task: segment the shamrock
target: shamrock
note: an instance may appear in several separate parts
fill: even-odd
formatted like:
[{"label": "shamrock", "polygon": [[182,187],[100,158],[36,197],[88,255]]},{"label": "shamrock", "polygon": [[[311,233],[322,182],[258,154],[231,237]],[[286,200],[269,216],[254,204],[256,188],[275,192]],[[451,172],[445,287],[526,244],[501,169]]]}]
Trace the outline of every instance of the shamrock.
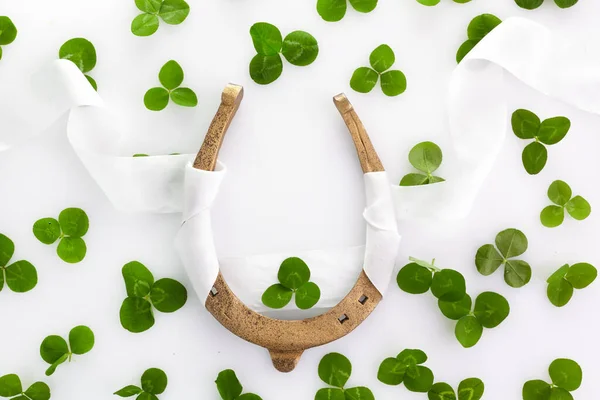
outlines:
[{"label": "shamrock", "polygon": [[76,208],[66,208],[59,215],[58,220],[51,218],[43,218],[35,222],[33,226],[33,234],[39,241],[47,245],[53,244],[60,239],[57,249],[58,256],[64,261],[68,263],[78,263],[84,259],[87,251],[87,247],[85,241],[81,238],[87,233],[89,226],[89,220],[87,215],[82,209]]},{"label": "shamrock", "polygon": [[[515,0],[515,3],[520,7],[528,10],[532,10],[537,8],[541,6],[544,2],[544,0]],[[569,8],[577,4],[579,0],[554,0],[555,4],[562,9]]]},{"label": "shamrock", "polygon": [[220,372],[215,382],[217,386],[217,388],[222,400],[263,400],[258,395],[250,393],[242,394],[243,388],[236,375],[233,370],[228,369]]},{"label": "shamrock", "polygon": [[295,257],[291,257],[286,259],[282,262],[278,272],[278,279],[280,283],[273,285],[266,289],[262,297],[263,304],[270,308],[277,309],[285,307],[291,300],[295,293],[295,302],[297,307],[304,310],[309,309],[317,304],[321,296],[320,288],[314,282],[309,282],[311,273],[309,268],[305,262],[299,258]]},{"label": "shamrock", "polygon": [[486,36],[502,22],[499,18],[491,14],[482,14],[473,19],[468,26],[467,31],[468,39],[459,48],[456,55],[456,60],[459,64],[465,56]]},{"label": "shamrock", "polygon": [[[458,400],[480,400],[483,396],[485,387],[483,381],[477,378],[469,378],[460,382],[458,389]],[[439,382],[441,383],[435,383],[428,392],[428,400],[456,400],[457,398],[453,388],[447,383]]]},{"label": "shamrock", "polygon": [[[317,0],[317,12],[322,18],[324,20],[328,22],[336,22],[341,20],[345,16],[347,9],[347,0]],[[374,10],[377,6],[378,0],[349,0],[351,6],[357,11],[363,13],[368,13]]]},{"label": "shamrock", "polygon": [[505,265],[504,278],[507,284],[515,289],[524,286],[530,281],[532,273],[530,265],[526,262],[521,260],[515,260],[512,258],[522,255],[528,249],[528,241],[524,233],[516,229],[507,229],[497,234],[495,242],[497,247],[491,244],[487,244],[479,248],[475,257],[475,263],[478,270],[481,274],[487,276],[493,274],[501,265]]},{"label": "shamrock", "polygon": [[570,392],[576,391],[580,386],[582,382],[583,374],[581,367],[575,361],[568,359],[556,359],[551,364],[549,368],[549,374],[553,384],[549,384],[542,380],[534,380],[526,382],[522,391],[523,400],[572,400],[573,396]]},{"label": "shamrock", "polygon": [[441,149],[434,142],[423,142],[414,146],[409,153],[409,163],[421,173],[410,173],[404,176],[400,182],[400,186],[414,186],[432,184],[445,181],[440,177],[432,175],[439,167],[441,165],[443,157]]},{"label": "shamrock", "polygon": [[190,11],[190,6],[183,0],[134,0],[138,9],[143,12],[132,21],[131,28],[132,33],[137,36],[149,36],[153,34],[158,30],[159,24],[159,17],[166,23],[172,25],[178,25],[185,21]]},{"label": "shamrock", "polygon": [[[12,43],[16,38],[18,32],[16,27],[10,18],[6,16],[0,16],[0,45],[7,45]],[[0,47],[0,61],[2,58],[2,47]]]},{"label": "shamrock", "polygon": [[575,220],[585,220],[591,213],[591,207],[587,200],[580,196],[572,197],[572,191],[569,185],[565,181],[557,180],[550,185],[547,194],[549,198],[556,205],[550,205],[543,209],[540,215],[540,219],[543,225],[550,228],[559,226],[563,223],[565,216],[565,209]]},{"label": "shamrock", "polygon": [[518,138],[526,140],[534,140],[524,148],[522,155],[522,162],[527,172],[531,175],[535,175],[542,171],[547,162],[548,154],[546,146],[550,146],[559,143],[567,134],[571,126],[570,119],[561,116],[550,118],[543,121],[535,114],[529,110],[519,109],[512,114],[511,122],[513,131]]},{"label": "shamrock", "polygon": [[471,297],[467,294],[462,300],[455,302],[451,302],[442,300],[438,300],[438,306],[443,315],[452,320],[457,320],[455,331],[456,338],[463,347],[468,348],[475,346],[479,341],[483,333],[483,328],[494,328],[501,324],[508,316],[510,312],[510,307],[508,301],[502,296],[493,292],[484,292],[477,297],[473,309]]},{"label": "shamrock", "polygon": [[381,88],[384,94],[388,96],[396,96],[401,94],[406,90],[407,86],[406,78],[403,72],[399,70],[389,70],[395,62],[395,55],[392,49],[386,44],[382,44],[373,51],[370,56],[370,62],[371,68],[367,67],[360,67],[355,70],[350,81],[350,85],[352,89],[360,93],[368,93],[374,88],[380,77],[381,79]]},{"label": "shamrock", "polygon": [[153,307],[160,312],[171,313],[180,309],[187,302],[187,290],[182,284],[175,280],[167,278],[160,279],[155,282],[153,274],[142,264],[137,261],[132,261],[123,266],[122,271],[128,297],[123,302],[120,311],[120,320],[123,327],[130,332],[137,333],[143,332],[151,328],[155,322]]},{"label": "shamrock", "polygon": [[64,43],[59,50],[59,58],[72,61],[84,75],[93,88],[97,91],[98,87],[96,81],[90,76],[87,74],[96,66],[97,60],[97,56],[95,48],[91,42],[84,38],[74,38]]},{"label": "shamrock", "polygon": [[397,386],[403,383],[408,391],[426,393],[432,388],[434,380],[433,372],[428,368],[422,365],[427,361],[427,356],[422,350],[414,349],[405,349],[394,358],[393,357],[385,359],[381,364],[378,371],[378,380],[385,384]]},{"label": "shamrock", "polygon": [[19,293],[24,293],[30,291],[36,286],[38,281],[37,270],[30,262],[23,260],[17,261],[8,265],[14,253],[15,247],[13,241],[5,235],[0,233],[0,292],[3,288],[5,282],[12,291]]},{"label": "shamrock", "polygon": [[462,274],[457,271],[450,269],[440,269],[435,266],[435,259],[430,263],[410,257],[411,263],[404,266],[399,272],[397,276],[397,282],[399,287],[404,291],[411,294],[420,294],[428,292],[431,289],[432,294],[439,299],[452,302],[461,300],[466,295],[466,283]]},{"label": "shamrock", "polygon": [[160,111],[166,108],[170,100],[181,106],[188,107],[195,107],[198,103],[197,95],[192,89],[184,87],[180,87],[184,79],[184,72],[181,66],[175,60],[170,60],[162,67],[159,73],[159,80],[162,86],[149,89],[144,96],[144,103],[147,109],[154,111]]},{"label": "shamrock", "polygon": [[70,331],[68,344],[61,336],[53,335],[46,337],[43,341],[40,347],[40,354],[43,360],[52,365],[46,370],[46,375],[49,376],[53,374],[58,366],[62,364],[68,360],[70,362],[73,354],[82,355],[91,351],[95,343],[95,338],[91,329],[86,326],[77,326]]},{"label": "shamrock", "polygon": [[129,385],[115,392],[114,394],[121,397],[128,397],[137,396],[136,400],[158,400],[157,395],[162,394],[166,389],[168,382],[167,375],[161,369],[155,368],[150,368],[144,372],[141,378],[141,387],[133,385]]},{"label": "shamrock", "polygon": [[317,391],[315,395],[315,400],[354,400],[358,399],[365,400],[374,400],[374,396],[369,388],[360,386],[360,387],[345,388],[346,384],[350,377],[352,372],[352,365],[349,359],[343,355],[338,353],[329,353],[322,358],[318,367],[318,375],[322,381],[333,387],[331,388],[323,388]]},{"label": "shamrock", "polygon": [[578,263],[571,266],[565,264],[550,276],[547,281],[548,285],[547,292],[547,296],[551,303],[557,307],[563,307],[569,302],[573,295],[574,289],[584,289],[595,281],[598,274],[597,269],[589,263]]},{"label": "shamrock", "polygon": [[11,400],[49,400],[51,396],[50,389],[47,384],[40,382],[33,383],[27,390],[23,391],[21,380],[16,374],[9,374],[4,376],[0,377],[0,397],[11,398]]}]

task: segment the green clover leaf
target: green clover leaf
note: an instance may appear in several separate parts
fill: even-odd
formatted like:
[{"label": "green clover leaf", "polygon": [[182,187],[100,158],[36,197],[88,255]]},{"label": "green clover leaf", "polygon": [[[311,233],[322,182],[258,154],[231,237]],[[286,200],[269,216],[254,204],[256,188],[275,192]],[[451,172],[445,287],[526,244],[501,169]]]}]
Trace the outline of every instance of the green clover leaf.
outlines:
[{"label": "green clover leaf", "polygon": [[389,70],[395,62],[395,55],[392,49],[386,44],[382,44],[372,51],[369,58],[371,67],[360,67],[355,70],[351,78],[350,83],[351,88],[360,93],[369,93],[373,88],[381,76],[381,87],[384,94],[392,97],[401,94],[406,90],[407,84],[405,74],[398,70]]},{"label": "green clover leaf", "polygon": [[180,87],[184,79],[184,72],[181,66],[175,60],[171,60],[164,64],[159,73],[159,80],[162,86],[149,89],[144,96],[144,103],[147,109],[153,111],[160,111],[166,108],[171,99],[175,104],[186,107],[194,107],[199,103],[196,94],[192,89]]},{"label": "green clover leaf", "polygon": [[122,397],[127,397],[138,396],[137,399],[148,400],[154,400],[158,399],[156,395],[161,394],[165,391],[168,384],[168,379],[166,374],[163,370],[156,368],[150,368],[144,372],[141,378],[141,387],[130,385],[126,386],[114,393],[116,395]]},{"label": "green clover leaf", "polygon": [[[336,22],[341,20],[345,16],[347,9],[347,0],[317,0],[317,11],[323,20],[330,22]],[[378,0],[349,0],[352,7],[357,11],[363,13],[368,13],[374,10],[377,6]]]},{"label": "green clover leaf", "polygon": [[321,292],[319,286],[312,282],[309,282],[311,273],[309,268],[304,261],[296,257],[291,257],[283,261],[278,272],[278,279],[280,283],[272,285],[263,293],[262,298],[263,304],[270,308],[277,309],[281,309],[287,305],[295,294],[295,302],[297,307],[304,310],[309,309],[316,305],[320,299]]},{"label": "green clover leaf", "polygon": [[250,393],[242,394],[243,388],[236,375],[233,370],[228,369],[220,372],[215,382],[222,400],[263,400],[258,395]]},{"label": "green clover leaf", "polygon": [[443,180],[445,179],[432,175],[440,166],[443,160],[443,155],[441,149],[434,142],[421,142],[413,147],[409,153],[408,159],[411,165],[422,173],[412,173],[403,177],[400,183],[400,186],[416,186],[436,183],[445,181]]},{"label": "green clover leaf", "polygon": [[574,289],[583,289],[593,283],[597,277],[598,273],[596,268],[590,264],[586,263],[578,263],[571,266],[565,264],[555,272],[548,278],[547,297],[554,306],[559,307],[565,306],[571,299],[574,293]]},{"label": "green clover leaf", "polygon": [[97,85],[94,79],[87,75],[96,65],[97,61],[97,56],[95,48],[91,42],[84,38],[74,38],[64,43],[59,50],[59,58],[72,61],[84,75],[93,88],[97,91]]},{"label": "green clover leaf", "polygon": [[40,347],[40,354],[42,359],[50,365],[45,374],[49,376],[53,374],[58,366],[68,361],[70,362],[73,354],[80,355],[86,354],[94,348],[95,340],[94,335],[91,329],[86,326],[77,326],[70,331],[69,336],[69,345],[61,336],[53,335],[46,337],[43,341]]},{"label": "green clover leaf", "polygon": [[488,34],[502,22],[499,18],[491,14],[481,14],[473,19],[467,27],[467,33],[468,39],[462,44],[457,52],[456,59],[457,63],[460,63],[469,52]]},{"label": "green clover leaf", "polygon": [[416,349],[405,349],[394,358],[387,358],[381,364],[378,371],[378,380],[387,385],[397,385],[404,383],[407,390],[414,392],[426,393],[432,388],[434,381],[434,377],[432,371],[428,368],[422,365],[427,361],[427,356],[423,351]]},{"label": "green clover leaf", "polygon": [[165,313],[172,313],[183,307],[187,301],[187,289],[179,282],[169,278],[165,278],[155,281],[152,273],[141,263],[136,260],[123,265],[122,272],[128,297],[123,302],[120,311],[120,319],[122,327],[133,333],[143,332],[151,328],[155,322],[153,307],[158,311]]},{"label": "green clover leaf", "polygon": [[487,276],[493,274],[501,265],[505,265],[504,278],[506,283],[511,287],[518,288],[527,284],[531,278],[531,268],[527,262],[519,260],[515,260],[512,258],[522,255],[527,250],[528,244],[528,240],[524,233],[516,229],[507,229],[498,234],[495,241],[496,247],[490,244],[487,244],[479,248],[475,257],[475,263],[478,270],[481,274]]},{"label": "green clover leaf", "polygon": [[481,379],[477,378],[469,378],[460,382],[458,389],[458,400],[480,400],[483,396],[485,389],[484,383]]},{"label": "green clover leaf", "polygon": [[565,209],[575,220],[585,220],[591,213],[591,206],[583,197],[579,196],[572,197],[572,191],[569,185],[565,182],[560,180],[555,180],[550,186],[548,190],[548,197],[555,205],[548,206],[543,209],[540,215],[540,219],[543,225],[550,228],[559,226],[563,223],[565,216]]},{"label": "green clover leaf", "polygon": [[352,372],[352,366],[350,361],[344,356],[338,353],[329,353],[323,357],[318,366],[318,375],[322,381],[332,386],[339,388],[343,388],[347,382]]},{"label": "green clover leaf", "polygon": [[524,384],[522,393],[524,400],[572,400],[573,396],[569,392],[575,391],[581,386],[583,375],[582,369],[577,362],[569,359],[555,359],[549,367],[549,374],[553,385],[551,385],[541,380],[535,380],[529,381]]},{"label": "green clover leaf", "polygon": [[131,25],[131,30],[134,35],[143,37],[152,35],[158,30],[161,18],[166,23],[172,25],[178,25],[185,21],[190,12],[190,6],[183,0],[134,0],[138,9],[143,12],[134,18]]},{"label": "green clover leaf", "polygon": [[[12,43],[16,39],[18,31],[16,27],[10,18],[6,16],[0,16],[0,45],[7,45]],[[2,58],[2,47],[0,47],[0,61]]]},{"label": "green clover leaf", "polygon": [[[529,10],[537,9],[543,4],[544,0],[515,0],[515,3],[520,7]],[[561,8],[568,8],[573,6],[577,4],[578,0],[554,0],[557,6]]]},{"label": "green clover leaf", "polygon": [[57,254],[63,261],[69,263],[76,263],[80,262],[85,258],[87,251],[87,246],[85,242],[82,238],[88,231],[89,227],[89,219],[86,213],[80,208],[67,208],[60,212],[58,219],[50,218],[43,218],[35,222],[33,226],[33,234],[39,241],[47,245],[54,244],[58,239]]},{"label": "green clover leaf", "polygon": [[16,261],[9,265],[9,263],[14,253],[15,246],[12,240],[6,236],[0,233],[0,291],[3,289],[5,282],[9,289],[16,293],[24,293],[30,291],[37,285],[38,279],[36,268],[29,262],[25,260]]}]

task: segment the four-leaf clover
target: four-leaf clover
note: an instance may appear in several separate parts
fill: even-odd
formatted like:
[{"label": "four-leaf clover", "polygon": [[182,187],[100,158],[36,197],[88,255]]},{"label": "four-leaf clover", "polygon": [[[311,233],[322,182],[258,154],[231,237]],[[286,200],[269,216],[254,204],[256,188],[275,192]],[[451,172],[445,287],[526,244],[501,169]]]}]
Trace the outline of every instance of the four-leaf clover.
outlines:
[{"label": "four-leaf clover", "polygon": [[546,146],[557,144],[566,136],[571,126],[570,119],[561,116],[551,118],[541,121],[539,117],[531,111],[523,109],[518,109],[512,114],[511,123],[514,134],[521,139],[528,140],[533,139],[534,141],[527,145],[524,149],[522,155],[522,162],[527,172],[531,175],[535,175],[542,171],[547,162],[548,154]]},{"label": "four-leaf clover", "polygon": [[395,62],[395,55],[392,49],[386,44],[382,44],[373,51],[370,56],[370,62],[371,68],[367,67],[360,67],[354,71],[350,81],[350,85],[352,89],[360,93],[368,93],[374,88],[381,77],[381,88],[384,94],[388,96],[396,96],[401,94],[406,90],[407,86],[406,77],[402,71],[398,70],[389,70]]},{"label": "four-leaf clover", "polygon": [[131,28],[132,33],[137,36],[149,36],[153,34],[158,30],[159,24],[159,17],[166,23],[172,25],[178,25],[185,21],[190,11],[189,5],[183,0],[134,0],[138,9],[143,12],[132,21]]},{"label": "four-leaf clover", "polygon": [[414,146],[409,153],[408,159],[411,165],[421,173],[410,173],[404,176],[400,182],[400,186],[415,186],[432,184],[444,181],[444,178],[432,175],[439,167],[441,165],[443,158],[442,152],[438,145],[432,142],[423,142]]},{"label": "four-leaf clover", "polygon": [[274,25],[264,22],[257,22],[250,29],[250,33],[254,47],[257,53],[250,62],[249,69],[250,76],[257,84],[264,85],[270,84],[279,78],[283,70],[283,64],[280,54],[281,53],[290,64],[297,66],[307,66],[313,63],[317,58],[319,51],[319,47],[316,39],[308,33],[303,31],[296,31],[292,32],[283,38],[279,29]]},{"label": "four-leaf clover", "polygon": [[[347,9],[347,0],[317,0],[317,11],[322,18],[324,20],[328,22],[336,22],[341,20],[345,16]],[[368,13],[374,10],[377,6],[378,0],[348,0],[353,8],[357,11],[363,13]]]},{"label": "four-leaf clover", "polygon": [[262,296],[262,300],[263,304],[270,308],[277,309],[285,307],[291,300],[295,293],[295,302],[297,307],[304,310],[309,309],[317,304],[321,296],[320,288],[314,282],[309,282],[311,274],[310,270],[306,263],[301,259],[296,257],[292,257],[286,259],[282,262],[278,272],[278,279],[280,283],[272,285],[266,290]]},{"label": "four-leaf clover", "polygon": [[352,372],[352,365],[349,359],[343,355],[338,353],[329,353],[322,358],[318,367],[318,374],[321,380],[332,387],[319,389],[315,395],[315,400],[374,400],[373,394],[369,388],[360,386],[359,387],[345,388],[346,384],[350,377]]},{"label": "four-leaf clover", "polygon": [[33,234],[39,241],[47,245],[51,245],[60,239],[57,249],[58,256],[64,261],[68,263],[78,263],[84,259],[87,251],[87,247],[85,242],[82,237],[86,234],[89,228],[89,219],[86,213],[80,208],[68,208],[61,211],[57,220],[54,218],[43,218],[35,222],[33,226]]},{"label": "four-leaf clover", "polygon": [[2,58],[2,54],[3,54],[1,46],[10,44],[16,39],[18,31],[16,27],[10,18],[6,16],[0,16],[0,61]]},{"label": "four-leaf clover", "polygon": [[386,358],[381,364],[378,371],[378,380],[385,384],[396,386],[402,384],[410,391],[415,392],[426,393],[432,388],[434,380],[433,372],[427,367],[420,365],[427,361],[427,356],[422,350],[414,349],[406,349],[401,352],[395,357]]},{"label": "four-leaf clover", "polygon": [[29,262],[25,260],[17,261],[9,265],[10,260],[14,254],[15,247],[13,241],[5,235],[0,233],[0,291],[3,289],[5,281],[9,289],[18,293],[22,293],[30,291],[37,285],[38,279],[36,268]]},{"label": "four-leaf clover", "polygon": [[574,289],[583,289],[593,283],[597,277],[598,273],[596,268],[590,264],[586,263],[578,263],[571,266],[565,264],[550,276],[547,281],[548,285],[547,292],[547,296],[551,303],[557,307],[563,307],[569,302],[573,295]]},{"label": "four-leaf clover", "polygon": [[507,229],[497,234],[495,241],[496,247],[491,244],[487,244],[479,248],[475,257],[475,263],[478,270],[482,275],[488,276],[494,273],[501,265],[505,265],[504,276],[505,281],[510,287],[517,288],[524,286],[530,281],[532,273],[530,265],[526,261],[512,259],[521,255],[528,249],[528,240],[524,233],[516,229]]},{"label": "four-leaf clover", "polygon": [[196,94],[192,89],[184,87],[180,87],[184,79],[184,72],[181,66],[175,60],[170,60],[162,67],[159,73],[159,80],[162,86],[149,89],[144,96],[144,103],[147,109],[154,111],[160,111],[166,108],[170,99],[175,103],[181,106],[188,107],[194,107],[199,103]]},{"label": "four-leaf clover", "polygon": [[228,369],[220,372],[215,382],[222,400],[262,400],[260,396],[252,393],[248,393],[242,394],[243,388],[236,375],[233,370]]},{"label": "four-leaf clover", "polygon": [[494,328],[501,324],[508,316],[510,312],[510,307],[508,301],[502,296],[493,292],[484,292],[477,297],[473,309],[471,297],[467,295],[459,301],[455,302],[444,301],[440,299],[438,302],[438,306],[443,315],[452,320],[458,321],[455,328],[455,335],[460,344],[466,348],[474,347],[479,341],[483,333],[483,328]]},{"label": "four-leaf clover", "polygon": [[[458,389],[458,400],[480,400],[483,396],[485,387],[483,381],[477,378],[469,378],[460,382]],[[442,382],[434,384],[428,392],[428,400],[456,400],[457,398],[455,391],[449,384]]]},{"label": "four-leaf clover", "polygon": [[551,385],[542,380],[534,380],[526,382],[522,391],[523,400],[572,400],[573,397],[571,393],[579,388],[582,382],[583,374],[581,367],[575,361],[568,359],[556,359],[551,364],[549,368],[549,373],[552,383]]},{"label": "four-leaf clover", "polygon": [[591,213],[591,207],[588,201],[579,195],[573,197],[571,188],[565,181],[557,180],[550,185],[547,193],[548,197],[555,205],[551,205],[544,208],[540,215],[540,219],[543,225],[550,228],[557,227],[563,223],[565,216],[565,209],[575,220],[585,220]]},{"label": "four-leaf clover", "polygon": [[153,307],[157,310],[164,313],[171,313],[180,309],[187,302],[187,290],[182,284],[175,280],[168,278],[159,279],[155,283],[153,274],[140,262],[132,261],[123,266],[122,271],[128,297],[123,302],[120,311],[120,320],[123,327],[130,332],[137,333],[143,332],[151,328],[155,322]]},{"label": "four-leaf clover", "polygon": [[34,382],[27,390],[23,391],[23,387],[20,378],[15,374],[9,374],[4,376],[0,377],[0,397],[10,398],[12,400],[49,400],[51,396],[50,389],[44,382]]},{"label": "four-leaf clover", "polygon": [[133,385],[129,385],[115,392],[114,394],[121,397],[128,397],[137,396],[137,400],[158,400],[157,395],[162,394],[166,389],[168,383],[168,379],[166,373],[160,369],[156,368],[150,368],[144,372],[141,378],[141,387]]},{"label": "four-leaf clover", "polygon": [[51,366],[46,370],[46,375],[49,376],[53,374],[58,366],[69,360],[70,363],[73,354],[82,355],[91,351],[95,343],[95,338],[91,329],[86,326],[77,326],[70,331],[68,340],[68,344],[61,336],[53,335],[46,337],[43,341],[40,347],[40,354],[43,360],[47,362]]},{"label": "four-leaf clover", "polygon": [[488,34],[502,22],[499,18],[491,14],[482,14],[473,19],[468,26],[467,33],[468,38],[459,48],[456,55],[456,60],[459,64],[467,54]]}]

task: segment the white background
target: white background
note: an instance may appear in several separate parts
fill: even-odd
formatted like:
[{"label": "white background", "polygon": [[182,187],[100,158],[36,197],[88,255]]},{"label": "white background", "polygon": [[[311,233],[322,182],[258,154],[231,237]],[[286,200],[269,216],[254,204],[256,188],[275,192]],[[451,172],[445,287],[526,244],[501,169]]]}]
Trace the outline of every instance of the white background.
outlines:
[{"label": "white background", "polygon": [[[401,223],[403,239],[398,268],[411,256],[437,260],[438,265],[459,270],[466,276],[471,295],[491,289],[508,297],[512,314],[499,328],[487,331],[476,348],[464,350],[453,336],[453,323],[441,315],[432,296],[410,296],[393,287],[373,315],[351,335],[326,347],[307,351],[294,373],[284,375],[273,370],[265,350],[241,341],[217,324],[190,290],[188,305],[173,315],[158,315],[156,325],[146,333],[134,335],[121,328],[117,314],[125,293],[120,271],[123,264],[137,258],[159,277],[176,277],[191,288],[171,243],[180,221],[178,215],[134,216],[117,213],[88,175],[65,139],[65,117],[34,141],[0,155],[0,231],[16,241],[15,259],[27,258],[38,268],[39,284],[32,292],[18,295],[6,289],[0,293],[0,374],[19,373],[26,385],[42,378],[51,385],[54,399],[108,399],[117,388],[136,383],[146,367],[161,367],[169,375],[169,387],[160,399],[219,399],[213,382],[220,369],[234,368],[246,389],[268,399],[311,399],[322,385],[316,373],[319,359],[329,351],[340,351],[352,360],[354,368],[349,384],[370,386],[377,399],[423,399],[425,395],[379,384],[375,376],[380,361],[408,347],[425,349],[437,380],[457,385],[462,379],[476,375],[486,383],[485,400],[519,399],[523,383],[530,379],[548,379],[547,367],[555,357],[575,358],[584,368],[584,384],[574,395],[580,400],[595,399],[595,382],[600,376],[598,306],[600,302],[599,283],[576,293],[568,306],[558,310],[547,301],[545,278],[562,264],[584,261],[599,264],[598,231],[600,216],[595,212],[584,223],[568,219],[562,227],[550,231],[539,224],[539,212],[548,202],[544,192],[554,179],[564,179],[594,206],[600,204],[598,147],[600,120],[548,99],[511,81],[509,110],[522,107],[534,110],[543,118],[567,114],[574,126],[564,141],[550,149],[548,166],[538,177],[527,176],[519,159],[524,143],[509,133],[501,154],[469,218],[459,223]],[[18,40],[5,48],[0,67],[0,93],[5,102],[27,101],[23,93],[4,91],[10,80],[29,74],[55,58],[61,44],[73,37],[87,37],[97,46],[99,64],[91,74],[100,85],[100,94],[128,128],[130,153],[196,152],[218,103],[223,86],[230,81],[246,86],[246,97],[222,149],[221,158],[230,168],[215,211],[216,242],[221,253],[233,255],[357,245],[364,241],[362,176],[351,141],[330,99],[339,92],[346,91],[366,126],[393,182],[409,171],[407,151],[420,140],[434,140],[443,147],[448,144],[445,97],[457,47],[466,39],[466,26],[473,17],[487,11],[504,18],[515,15],[530,17],[574,40],[588,42],[591,51],[598,51],[600,3],[584,0],[570,10],[560,10],[549,0],[540,9],[529,12],[518,8],[511,0],[476,0],[463,6],[447,0],[431,9],[410,0],[382,0],[374,12],[365,16],[350,9],[342,22],[330,24],[321,21],[311,0],[189,0],[192,12],[184,24],[174,27],[163,24],[152,38],[137,38],[128,29],[137,12],[133,0],[2,2],[0,14],[10,16],[19,28]],[[248,30],[257,21],[273,22],[285,33],[302,28],[318,38],[321,52],[313,66],[301,68],[285,64],[282,78],[267,87],[258,87],[248,77],[247,66],[254,53]],[[507,227],[521,228],[531,241],[524,258],[535,268],[532,282],[521,290],[507,287],[500,272],[489,278],[478,275],[473,262],[476,249]],[[30,227],[37,218],[56,215],[70,205],[84,208],[91,218],[86,260],[69,266],[33,237]],[[354,94],[347,84],[354,68],[367,64],[370,51],[383,42],[396,50],[396,66],[408,76],[408,91],[397,98],[386,98],[377,87],[370,95]],[[157,72],[168,59],[177,59],[186,71],[185,83],[199,94],[199,106],[194,109],[170,108],[158,114],[143,109],[143,92],[158,84]],[[67,335],[70,328],[81,323],[91,326],[98,339],[94,351],[60,367],[53,377],[44,379],[45,364],[39,356],[39,343],[49,334]]]}]

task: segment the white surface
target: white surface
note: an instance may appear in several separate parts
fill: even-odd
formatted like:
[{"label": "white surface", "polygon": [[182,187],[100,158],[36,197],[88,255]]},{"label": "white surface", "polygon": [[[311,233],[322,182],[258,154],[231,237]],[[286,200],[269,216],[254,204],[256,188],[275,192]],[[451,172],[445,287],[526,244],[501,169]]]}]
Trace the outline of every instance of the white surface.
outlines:
[{"label": "white surface", "polygon": [[[374,376],[381,360],[407,347],[425,349],[437,378],[456,385],[460,379],[475,375],[487,382],[486,399],[517,399],[526,379],[547,378],[546,367],[556,356],[576,359],[584,367],[584,383],[575,398],[593,399],[593,383],[600,373],[597,338],[600,328],[593,311],[600,301],[597,284],[577,293],[566,309],[554,309],[545,297],[545,277],[564,262],[588,261],[598,265],[597,232],[600,223],[595,213],[585,222],[568,221],[556,231],[540,227],[538,213],[547,203],[545,192],[551,180],[562,178],[594,205],[600,201],[600,193],[594,185],[600,162],[596,156],[600,120],[539,95],[514,81],[507,82],[511,110],[525,106],[544,118],[564,113],[574,124],[566,140],[550,149],[549,164],[538,177],[528,177],[519,161],[523,142],[509,134],[496,164],[468,219],[460,223],[439,224],[403,223],[401,261],[409,255],[437,259],[439,265],[457,268],[466,276],[471,294],[494,289],[510,300],[513,313],[501,327],[487,332],[475,349],[463,350],[453,337],[453,324],[440,315],[431,296],[409,296],[393,287],[383,304],[355,333],[327,347],[308,351],[295,372],[287,376],[274,372],[264,351],[229,335],[192,297],[184,309],[172,315],[158,315],[156,327],[140,336],[127,333],[118,324],[118,309],[125,294],[119,269],[129,260],[140,259],[159,277],[171,276],[189,285],[171,244],[178,225],[177,216],[129,217],[113,210],[65,142],[63,119],[38,141],[0,156],[1,229],[16,242],[16,256],[30,259],[38,268],[40,284],[25,296],[2,291],[0,343],[5,343],[0,361],[0,373],[18,372],[27,383],[42,377],[45,366],[37,354],[40,341],[49,333],[67,334],[71,327],[85,322],[97,333],[97,349],[48,378],[57,399],[107,399],[115,389],[137,381],[144,369],[154,365],[166,369],[171,383],[162,398],[218,398],[212,382],[221,368],[235,368],[246,388],[266,398],[310,399],[321,385],[315,372],[319,358],[328,351],[341,351],[352,359],[355,370],[349,384],[370,386],[379,399],[424,397],[379,384]],[[0,86],[56,57],[59,46],[70,37],[83,36],[95,42],[100,62],[92,73],[107,104],[129,128],[131,153],[195,152],[218,104],[221,89],[229,80],[246,86],[246,98],[225,142],[222,157],[231,170],[214,216],[218,252],[235,255],[363,244],[361,172],[352,145],[330,97],[346,90],[366,125],[393,181],[409,171],[406,154],[420,140],[435,140],[444,148],[447,143],[445,97],[456,49],[465,38],[465,27],[473,16],[490,11],[501,17],[527,15],[570,37],[589,40],[591,53],[597,52],[598,27],[596,21],[600,5],[587,2],[564,12],[549,2],[537,11],[525,12],[510,2],[477,0],[465,6],[446,2],[432,10],[409,0],[385,1],[369,16],[350,12],[340,24],[322,23],[311,4],[271,1],[252,2],[228,1],[193,2],[189,21],[178,27],[162,26],[154,37],[140,40],[129,33],[129,23],[136,13],[134,5],[112,0],[101,3],[62,1],[37,5],[14,3],[3,5],[2,13],[10,16],[20,29],[18,40],[5,48],[0,67]],[[314,65],[305,69],[286,65],[281,79],[266,88],[253,85],[246,72],[253,51],[247,30],[252,23],[263,20],[277,24],[285,33],[295,29],[306,29],[318,38],[322,52]],[[526,259],[534,266],[534,280],[522,290],[509,289],[499,274],[486,278],[478,275],[473,264],[474,251],[505,227],[521,227],[531,239]],[[31,235],[31,225],[39,217],[54,215],[67,206],[82,206],[92,218],[86,261],[74,266],[66,265]],[[347,84],[353,69],[368,62],[369,51],[384,41],[397,51],[397,66],[407,74],[410,89],[403,95],[391,100],[375,90],[369,96],[352,93]],[[178,60],[187,72],[185,83],[200,93],[200,108],[190,110],[171,107],[157,115],[143,110],[143,92],[157,83],[157,71],[170,57]],[[19,101],[19,92],[2,95],[3,101]]]}]

